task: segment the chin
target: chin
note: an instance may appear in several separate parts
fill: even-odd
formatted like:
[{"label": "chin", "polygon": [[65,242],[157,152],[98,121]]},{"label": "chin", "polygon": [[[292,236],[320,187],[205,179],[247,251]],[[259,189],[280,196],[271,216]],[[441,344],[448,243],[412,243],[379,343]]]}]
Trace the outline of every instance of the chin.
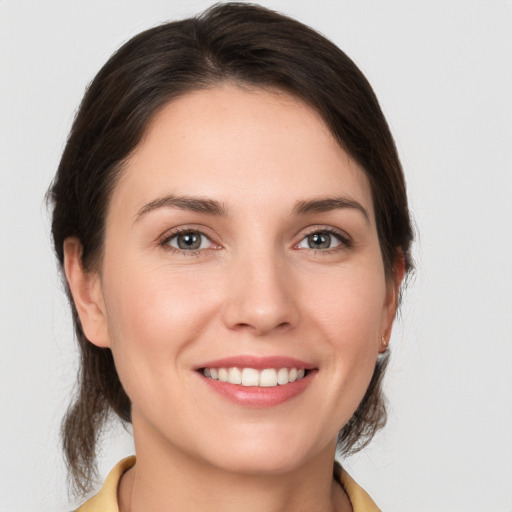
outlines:
[{"label": "chin", "polygon": [[237,452],[224,457],[221,464],[216,465],[226,472],[243,475],[276,475],[289,473],[301,467],[305,462],[302,458],[295,453],[287,451],[284,453],[275,453],[270,454],[262,450],[257,453]]},{"label": "chin", "polygon": [[[213,450],[217,453],[212,453],[214,446],[210,444],[208,452],[211,456],[210,463],[229,472],[244,474],[277,475],[291,472],[298,469],[313,458],[326,451],[332,451],[332,458],[334,458],[335,442],[329,443],[325,446],[313,444],[310,436],[294,434],[290,432],[285,432],[281,429],[274,430],[270,429],[266,431],[254,432],[250,434],[233,436],[218,444],[218,449]],[[230,446],[227,451],[225,446]]]}]

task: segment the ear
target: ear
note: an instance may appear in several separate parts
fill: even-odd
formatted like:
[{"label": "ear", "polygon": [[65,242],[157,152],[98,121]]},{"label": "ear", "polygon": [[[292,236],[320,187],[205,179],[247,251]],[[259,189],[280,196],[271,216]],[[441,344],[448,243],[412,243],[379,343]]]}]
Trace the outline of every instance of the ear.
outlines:
[{"label": "ear", "polygon": [[82,246],[79,240],[73,236],[64,240],[64,271],[80,320],[83,331],[87,339],[96,346],[105,348],[111,346],[108,334],[108,324],[100,277],[97,272],[84,270],[82,259]]},{"label": "ear", "polygon": [[381,329],[380,352],[384,352],[388,346],[397,309],[400,293],[401,285],[405,275],[405,258],[402,250],[398,249],[396,254],[392,276],[388,278],[386,298],[384,307],[383,322]]}]

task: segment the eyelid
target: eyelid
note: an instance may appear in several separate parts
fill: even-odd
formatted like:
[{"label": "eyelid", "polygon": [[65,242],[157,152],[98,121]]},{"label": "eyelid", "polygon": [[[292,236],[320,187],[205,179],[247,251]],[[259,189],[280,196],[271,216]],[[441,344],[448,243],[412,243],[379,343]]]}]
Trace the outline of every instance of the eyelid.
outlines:
[{"label": "eyelid", "polygon": [[345,249],[352,247],[354,242],[351,236],[343,230],[327,225],[315,225],[307,228],[298,235],[299,239],[294,243],[293,247],[299,250],[298,244],[307,237],[317,233],[327,233],[336,237],[340,241],[340,245],[330,249],[325,249],[323,250],[310,248],[309,250],[324,252],[327,252]]},{"label": "eyelid", "polygon": [[[216,250],[221,248],[220,244],[213,239],[218,238],[208,233],[212,230],[200,225],[182,225],[170,229],[164,232],[157,240],[158,245],[169,251],[188,255],[192,255],[211,250]],[[214,246],[209,248],[199,249],[183,250],[170,245],[169,241],[175,237],[184,233],[197,233],[197,234],[205,237]]]}]

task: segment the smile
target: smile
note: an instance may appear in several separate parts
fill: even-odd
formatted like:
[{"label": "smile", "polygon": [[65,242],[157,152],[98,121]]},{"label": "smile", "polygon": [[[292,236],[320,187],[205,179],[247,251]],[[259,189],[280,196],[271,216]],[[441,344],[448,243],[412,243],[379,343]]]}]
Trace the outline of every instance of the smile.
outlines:
[{"label": "smile", "polygon": [[306,368],[267,368],[260,370],[253,368],[225,367],[215,368],[204,368],[200,371],[205,377],[213,380],[217,380],[221,382],[249,387],[266,387],[266,388],[286,385],[303,379],[307,374]]},{"label": "smile", "polygon": [[265,408],[272,407],[282,404],[302,395],[316,379],[319,369],[314,363],[286,356],[269,356],[238,355],[202,362],[193,369],[208,389],[237,405],[247,408]]}]

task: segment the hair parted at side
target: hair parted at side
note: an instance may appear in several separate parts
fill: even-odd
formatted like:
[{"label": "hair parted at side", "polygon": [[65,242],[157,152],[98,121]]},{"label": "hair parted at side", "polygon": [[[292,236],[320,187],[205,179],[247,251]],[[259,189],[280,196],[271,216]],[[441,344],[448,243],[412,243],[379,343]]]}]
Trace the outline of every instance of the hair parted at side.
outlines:
[{"label": "hair parted at side", "polygon": [[[55,178],[48,193],[53,209],[52,231],[55,251],[62,269],[64,240],[69,237],[78,237],[82,246],[82,266],[89,271],[97,270],[101,264],[106,213],[111,193],[123,168],[123,163],[138,144],[149,121],[163,105],[193,90],[209,88],[222,83],[284,91],[299,98],[317,111],[339,143],[364,169],[371,185],[379,239],[386,273],[391,276],[397,257],[404,257],[407,271],[411,269],[410,245],[413,237],[403,174],[393,139],[371,86],[353,62],[335,45],[310,28],[292,19],[260,6],[244,3],[216,4],[197,17],[163,24],[135,36],[114,53],[90,84],[77,113]],[[119,380],[110,350],[96,347],[85,338],[70,292],[67,287],[81,357],[77,393],[64,420],[62,430],[65,453],[76,490],[82,493],[88,491],[96,470],[96,445],[111,410],[125,422],[130,422],[131,404]],[[342,453],[351,453],[366,445],[385,422],[386,414],[380,383],[387,361],[386,354],[378,360],[370,386],[356,412],[339,434],[339,448]]]}]

